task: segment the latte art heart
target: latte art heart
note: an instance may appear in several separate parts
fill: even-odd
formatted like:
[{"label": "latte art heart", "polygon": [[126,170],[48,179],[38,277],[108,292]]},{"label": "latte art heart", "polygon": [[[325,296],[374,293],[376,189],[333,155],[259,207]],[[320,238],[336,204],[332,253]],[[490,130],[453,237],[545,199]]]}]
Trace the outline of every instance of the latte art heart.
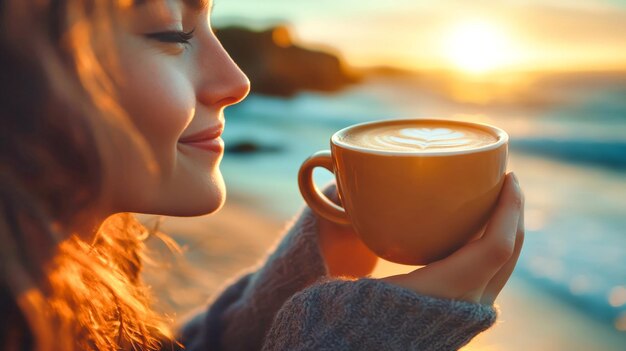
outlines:
[{"label": "latte art heart", "polygon": [[422,125],[404,125],[377,126],[376,128],[365,128],[361,130],[355,130],[351,134],[344,136],[343,140],[356,146],[388,151],[413,152],[422,152],[453,151],[471,149],[495,143],[497,140],[495,136],[476,128],[466,128],[462,126],[434,125],[430,124]]},{"label": "latte art heart", "polygon": [[412,138],[426,141],[437,140],[446,140],[462,138],[466,135],[459,131],[454,131],[447,128],[406,128],[400,130],[400,134],[404,136]]},{"label": "latte art heart", "polygon": [[465,138],[465,134],[459,131],[454,131],[447,128],[437,128],[433,129],[429,128],[408,128],[400,130],[401,137],[398,136],[388,135],[379,136],[378,139],[381,144],[392,145],[401,145],[409,147],[416,146],[422,149],[425,149],[431,147],[455,147],[470,144],[471,140]]}]

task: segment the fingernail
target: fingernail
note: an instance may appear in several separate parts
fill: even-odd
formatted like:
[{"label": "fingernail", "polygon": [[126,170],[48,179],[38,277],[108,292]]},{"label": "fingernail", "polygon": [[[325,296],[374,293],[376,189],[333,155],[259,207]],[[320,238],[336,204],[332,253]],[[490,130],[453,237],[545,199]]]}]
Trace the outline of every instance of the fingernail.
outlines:
[{"label": "fingernail", "polygon": [[515,173],[511,172],[511,176],[512,176],[514,182],[514,186],[516,191],[517,192],[521,193],[521,187],[519,181],[519,179]]},{"label": "fingernail", "polygon": [[519,187],[519,180],[517,176],[516,176],[514,172],[509,173],[511,174],[511,176],[513,179],[515,183],[515,185]]}]

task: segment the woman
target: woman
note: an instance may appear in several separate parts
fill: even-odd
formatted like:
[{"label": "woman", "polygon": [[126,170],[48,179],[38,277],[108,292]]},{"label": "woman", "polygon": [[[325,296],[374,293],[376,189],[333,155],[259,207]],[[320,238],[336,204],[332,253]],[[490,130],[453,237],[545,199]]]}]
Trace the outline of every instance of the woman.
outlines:
[{"label": "woman", "polygon": [[[150,307],[150,294],[140,280],[142,240],[150,233],[128,212],[192,216],[217,212],[225,201],[225,188],[219,168],[224,146],[219,136],[224,127],[223,108],[245,99],[250,83],[219,44],[210,27],[210,4],[202,0],[0,0],[0,77],[0,227],[2,327],[0,346],[3,350],[149,350],[185,347],[189,350],[404,349],[437,350],[459,348],[495,322],[496,314],[493,303],[515,266],[523,240],[523,200],[517,180],[508,174],[498,205],[484,234],[447,258],[408,274],[377,280],[364,277],[371,272],[375,258],[363,248],[350,228],[328,223],[305,208],[262,267],[246,275],[223,292],[215,302],[176,331]],[[324,192],[337,201],[335,189],[329,185]]]}]

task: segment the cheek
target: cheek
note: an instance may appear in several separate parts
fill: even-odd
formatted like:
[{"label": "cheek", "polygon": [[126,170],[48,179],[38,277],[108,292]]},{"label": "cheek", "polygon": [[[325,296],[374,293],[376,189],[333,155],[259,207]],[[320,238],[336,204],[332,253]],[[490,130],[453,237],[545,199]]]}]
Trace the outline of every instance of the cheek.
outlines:
[{"label": "cheek", "polygon": [[191,121],[195,111],[195,96],[191,83],[183,71],[177,69],[173,62],[167,62],[167,58],[161,58],[161,60],[155,59],[156,62],[145,62],[126,65],[128,72],[125,76],[125,83],[121,85],[120,94],[122,105],[132,121],[151,147],[157,161],[166,175],[173,170],[176,154],[176,143],[182,133]]}]

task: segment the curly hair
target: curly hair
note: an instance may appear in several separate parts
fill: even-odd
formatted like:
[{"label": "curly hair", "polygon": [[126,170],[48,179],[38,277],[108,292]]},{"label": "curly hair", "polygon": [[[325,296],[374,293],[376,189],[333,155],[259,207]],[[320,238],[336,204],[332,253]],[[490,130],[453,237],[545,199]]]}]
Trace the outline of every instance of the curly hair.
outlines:
[{"label": "curly hair", "polygon": [[147,163],[152,162],[146,145],[116,102],[114,89],[115,55],[100,58],[95,54],[93,38],[97,32],[100,44],[116,47],[109,32],[117,8],[131,5],[129,0],[0,0],[0,195],[0,316],[4,321],[0,336],[0,348],[4,350],[82,350],[157,349],[174,344],[168,321],[150,308],[150,292],[140,279],[143,240],[151,233],[128,212],[111,216],[98,228],[94,239],[87,233],[70,232],[71,223],[101,195],[103,150],[99,149],[97,141],[107,138],[92,126],[95,118],[128,132],[145,153]]}]

